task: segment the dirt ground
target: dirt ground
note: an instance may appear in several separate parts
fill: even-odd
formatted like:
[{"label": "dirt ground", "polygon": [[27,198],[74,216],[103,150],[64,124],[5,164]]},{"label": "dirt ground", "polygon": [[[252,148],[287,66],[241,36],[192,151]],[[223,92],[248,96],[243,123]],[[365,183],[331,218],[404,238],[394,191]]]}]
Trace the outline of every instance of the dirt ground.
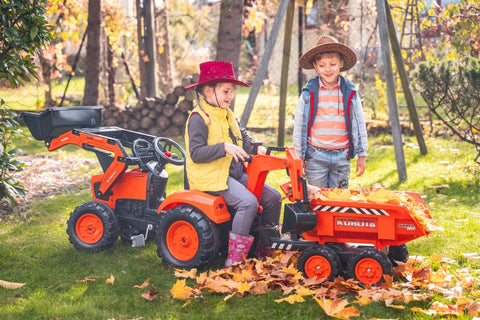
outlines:
[{"label": "dirt ground", "polygon": [[[14,174],[15,179],[20,182],[26,192],[24,196],[18,199],[18,205],[13,209],[13,215],[25,218],[28,210],[27,209],[33,201],[53,197],[57,195],[76,190],[85,189],[89,186],[92,173],[101,172],[97,159],[88,158],[68,157],[62,154],[53,156],[40,154],[42,155],[26,155],[18,156],[17,159],[26,165],[23,170]],[[9,213],[5,203],[0,203],[0,221],[12,213]]]}]

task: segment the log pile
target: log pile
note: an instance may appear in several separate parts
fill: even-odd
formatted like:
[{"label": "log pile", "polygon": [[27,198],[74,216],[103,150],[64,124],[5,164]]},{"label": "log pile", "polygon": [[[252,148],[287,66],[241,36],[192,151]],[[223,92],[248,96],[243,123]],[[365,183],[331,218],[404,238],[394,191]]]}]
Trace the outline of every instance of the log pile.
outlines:
[{"label": "log pile", "polygon": [[[185,131],[185,124],[189,114],[193,107],[193,103],[196,98],[194,89],[185,90],[184,85],[175,87],[173,91],[160,98],[145,98],[138,102],[136,106],[126,106],[122,111],[118,108],[105,108],[103,112],[103,126],[116,126],[134,131],[147,133],[152,135],[173,138],[177,138],[183,136]],[[182,82],[186,85],[192,82],[192,79],[187,79]]]}]

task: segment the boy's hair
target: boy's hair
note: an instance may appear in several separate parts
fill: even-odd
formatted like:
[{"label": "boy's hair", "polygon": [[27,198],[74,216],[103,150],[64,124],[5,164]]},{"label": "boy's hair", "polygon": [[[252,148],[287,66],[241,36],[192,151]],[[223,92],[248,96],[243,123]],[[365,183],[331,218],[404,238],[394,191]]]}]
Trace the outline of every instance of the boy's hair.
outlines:
[{"label": "boy's hair", "polygon": [[343,55],[337,52],[331,51],[329,52],[325,52],[319,53],[315,55],[312,62],[316,62],[320,60],[325,57],[327,57],[338,56],[342,62],[344,59]]}]

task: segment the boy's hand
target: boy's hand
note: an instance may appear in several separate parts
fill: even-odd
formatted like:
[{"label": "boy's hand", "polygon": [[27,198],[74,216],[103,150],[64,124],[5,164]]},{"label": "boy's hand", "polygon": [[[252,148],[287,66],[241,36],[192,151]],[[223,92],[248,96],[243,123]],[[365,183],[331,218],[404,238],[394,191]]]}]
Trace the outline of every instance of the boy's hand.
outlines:
[{"label": "boy's hand", "polygon": [[226,153],[232,155],[235,160],[235,161],[239,162],[240,161],[244,161],[249,157],[248,155],[243,148],[240,148],[239,146],[229,143],[224,143],[224,148]]},{"label": "boy's hand", "polygon": [[365,169],[366,157],[364,156],[360,157],[359,157],[356,164],[356,176],[358,177],[362,175],[365,171]]}]

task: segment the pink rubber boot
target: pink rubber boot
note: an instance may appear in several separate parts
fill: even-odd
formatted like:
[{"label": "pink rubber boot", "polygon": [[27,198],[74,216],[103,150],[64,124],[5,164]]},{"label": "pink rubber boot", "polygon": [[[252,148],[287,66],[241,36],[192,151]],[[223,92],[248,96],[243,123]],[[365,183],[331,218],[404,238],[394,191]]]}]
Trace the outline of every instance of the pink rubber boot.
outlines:
[{"label": "pink rubber boot", "polygon": [[250,236],[243,236],[235,234],[230,231],[229,236],[228,252],[228,256],[225,263],[225,268],[229,268],[234,263],[243,261],[248,254],[254,239],[254,237],[249,235]]}]

